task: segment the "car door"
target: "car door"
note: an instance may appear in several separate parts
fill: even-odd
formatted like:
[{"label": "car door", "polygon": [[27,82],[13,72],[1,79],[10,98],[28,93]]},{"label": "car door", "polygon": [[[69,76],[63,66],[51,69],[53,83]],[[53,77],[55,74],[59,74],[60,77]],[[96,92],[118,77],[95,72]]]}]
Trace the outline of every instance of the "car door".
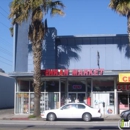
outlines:
[{"label": "car door", "polygon": [[85,105],[81,104],[76,104],[76,108],[77,109],[73,110],[73,118],[82,118],[82,116],[84,112],[86,109]]},{"label": "car door", "polygon": [[56,113],[57,118],[72,118],[73,105],[72,104],[68,104],[59,109]]}]

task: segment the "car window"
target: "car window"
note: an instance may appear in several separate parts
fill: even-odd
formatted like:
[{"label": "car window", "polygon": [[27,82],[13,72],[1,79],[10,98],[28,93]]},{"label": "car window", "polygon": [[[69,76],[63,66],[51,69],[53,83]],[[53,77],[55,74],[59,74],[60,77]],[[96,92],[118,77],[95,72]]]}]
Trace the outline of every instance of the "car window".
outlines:
[{"label": "car window", "polygon": [[75,109],[77,107],[73,104],[68,104],[61,108],[61,110],[73,109],[71,108]]},{"label": "car window", "polygon": [[85,109],[86,107],[84,105],[80,104],[78,104],[78,109]]}]

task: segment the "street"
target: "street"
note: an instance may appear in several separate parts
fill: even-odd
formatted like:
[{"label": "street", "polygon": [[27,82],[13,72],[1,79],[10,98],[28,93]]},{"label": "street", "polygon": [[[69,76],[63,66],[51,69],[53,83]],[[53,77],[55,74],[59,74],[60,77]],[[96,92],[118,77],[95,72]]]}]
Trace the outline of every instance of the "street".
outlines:
[{"label": "street", "polygon": [[23,121],[7,120],[1,120],[0,123],[0,130],[119,130],[118,125],[118,121],[93,121],[89,122],[79,121],[56,121],[52,122],[46,121]]}]

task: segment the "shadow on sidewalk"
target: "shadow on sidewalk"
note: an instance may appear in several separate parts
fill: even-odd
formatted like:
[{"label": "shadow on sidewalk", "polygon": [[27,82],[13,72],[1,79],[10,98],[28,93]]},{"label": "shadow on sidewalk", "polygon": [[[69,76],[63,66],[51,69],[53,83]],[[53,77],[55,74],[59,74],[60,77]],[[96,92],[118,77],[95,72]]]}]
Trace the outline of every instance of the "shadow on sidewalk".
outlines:
[{"label": "shadow on sidewalk", "polygon": [[[55,121],[84,121],[81,119],[58,119]],[[94,118],[90,121],[104,121],[104,118]]]}]

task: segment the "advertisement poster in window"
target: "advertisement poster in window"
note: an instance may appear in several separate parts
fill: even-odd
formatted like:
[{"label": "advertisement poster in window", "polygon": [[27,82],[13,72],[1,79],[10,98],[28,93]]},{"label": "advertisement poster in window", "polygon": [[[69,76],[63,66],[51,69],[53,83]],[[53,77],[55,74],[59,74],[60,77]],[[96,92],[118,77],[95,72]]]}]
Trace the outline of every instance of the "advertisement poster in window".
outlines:
[{"label": "advertisement poster in window", "polygon": [[107,107],[106,111],[107,109],[106,113],[110,115],[113,114],[114,114],[114,106],[107,106]]}]

